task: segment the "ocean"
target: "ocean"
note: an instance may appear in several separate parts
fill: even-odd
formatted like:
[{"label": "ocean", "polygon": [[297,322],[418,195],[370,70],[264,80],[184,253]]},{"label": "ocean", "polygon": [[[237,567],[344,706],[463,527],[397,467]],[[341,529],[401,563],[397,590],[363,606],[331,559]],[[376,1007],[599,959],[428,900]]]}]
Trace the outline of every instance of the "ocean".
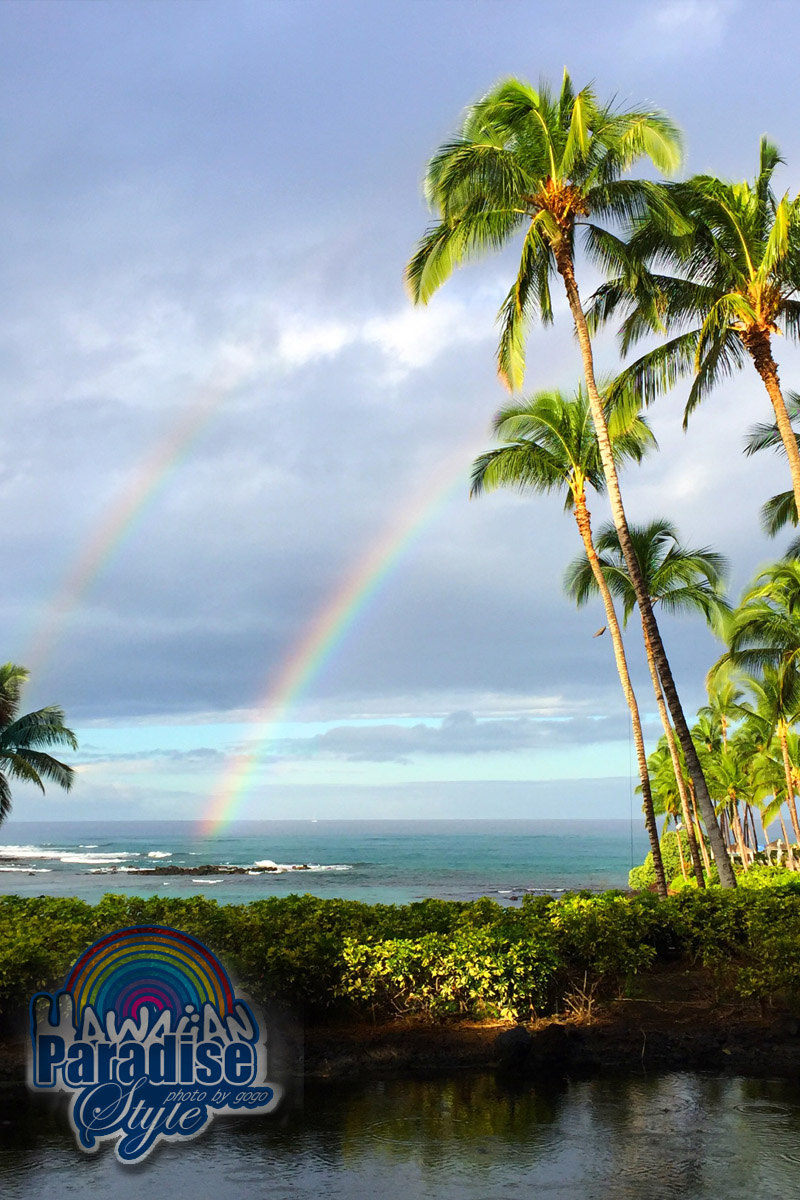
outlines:
[{"label": "ocean", "polygon": [[0,828],[0,894],[74,896],[94,902],[107,892],[144,896],[158,894],[180,897],[202,894],[224,903],[241,903],[270,896],[297,893],[378,903],[406,903],[430,897],[464,900],[488,896],[500,902],[514,903],[527,893],[626,887],[629,869],[642,861],[649,847],[642,823],[620,820],[240,821],[210,836],[193,822],[28,823],[11,819]]}]

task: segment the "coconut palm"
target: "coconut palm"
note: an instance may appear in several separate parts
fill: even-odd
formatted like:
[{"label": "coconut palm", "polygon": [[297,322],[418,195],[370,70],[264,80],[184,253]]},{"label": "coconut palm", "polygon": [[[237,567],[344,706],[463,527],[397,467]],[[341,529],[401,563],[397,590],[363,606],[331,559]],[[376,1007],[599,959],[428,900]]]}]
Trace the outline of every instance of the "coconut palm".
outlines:
[{"label": "coconut palm", "polygon": [[744,804],[746,821],[750,803],[754,800],[759,787],[754,776],[752,759],[749,754],[742,753],[742,746],[735,738],[724,745],[720,743],[713,749],[707,746],[701,758],[710,789],[721,810],[725,812],[729,820],[744,870],[748,870],[750,864],[746,837],[739,809],[740,801]]},{"label": "coconut palm", "polygon": [[[776,494],[766,501],[761,510],[762,525],[768,536],[775,537],[779,531],[788,525],[798,527],[798,510],[793,489]],[[783,443],[777,423],[758,423],[749,430],[745,440],[745,454],[749,456],[760,451],[768,449],[783,450]],[[796,428],[800,420],[800,395],[792,390],[785,393],[785,402],[792,426],[792,431],[796,442],[798,438]],[[794,538],[785,551],[784,558],[800,558],[800,538]]]},{"label": "coconut palm", "polygon": [[[630,534],[640,572],[652,604],[659,603],[670,612],[701,611],[708,621],[716,619],[727,607],[719,592],[719,586],[726,566],[722,556],[707,548],[689,550],[681,545],[675,528],[667,520],[657,519],[642,527],[630,526]],[[677,785],[680,793],[693,867],[699,888],[704,886],[703,867],[696,838],[683,776],[683,766],[667,711],[660,678],[648,629],[642,622],[645,649],[656,701],[672,759]],[[637,596],[622,553],[617,532],[612,525],[605,525],[598,535],[596,543],[602,571],[613,594],[621,598],[626,623],[637,603]],[[586,559],[578,558],[567,568],[566,588],[580,606],[597,590],[594,574],[587,570]]]},{"label": "coconut palm", "polygon": [[[713,809],[630,540],[603,405],[595,375],[591,339],[575,273],[575,233],[581,226],[590,252],[602,262],[615,257],[621,243],[596,221],[642,216],[648,205],[662,205],[662,194],[654,184],[620,178],[636,161],[647,156],[659,170],[671,171],[680,163],[681,145],[677,129],[664,114],[654,110],[619,110],[599,103],[589,86],[576,93],[566,71],[559,95],[514,78],[501,82],[468,110],[458,136],[441,146],[429,162],[425,183],[426,196],[439,218],[423,237],[405,272],[413,302],[425,303],[458,266],[489,251],[502,249],[517,233],[523,235],[518,274],[502,306],[498,364],[501,376],[513,389],[521,384],[524,372],[524,345],[527,326],[537,314],[545,324],[553,320],[550,283],[557,272],[564,286],[581,351],[585,382],[613,519],[653,647],[667,699],[712,839]],[[718,829],[715,847],[723,886],[736,886]]]},{"label": "coconut palm", "polygon": [[772,405],[779,434],[789,462],[795,502],[800,509],[800,457],[772,350],[772,338],[775,333],[800,334],[800,301],[794,297],[800,281],[800,198],[775,197],[771,182],[776,167],[782,160],[776,146],[762,137],[756,181],[732,184],[704,174],[664,188],[668,206],[678,212],[685,223],[682,228],[673,215],[664,221],[664,207],[654,206],[643,219],[634,219],[634,233],[620,258],[621,276],[599,288],[591,315],[595,323],[619,311],[628,312],[622,328],[622,351],[654,331],[674,334],[668,341],[639,358],[623,374],[628,383],[635,381],[646,401],[671,388],[682,374],[693,375],[683,422],[712,389],[750,358],[762,380]]},{"label": "coconut palm", "polygon": [[664,832],[666,833],[670,820],[673,821],[677,835],[677,843],[682,877],[685,881],[688,877],[683,847],[683,841],[680,836],[681,825],[686,826],[682,798],[679,789],[671,753],[666,738],[662,736],[653,752],[648,756],[647,765],[652,787],[654,809],[657,814],[665,814]]},{"label": "coconut palm", "polygon": [[[667,891],[648,773],[639,709],[630,677],[620,630],[611,594],[606,584],[592,540],[591,519],[586,500],[586,485],[602,493],[604,482],[597,441],[592,428],[590,411],[585,388],[579,388],[570,398],[557,391],[539,392],[523,403],[504,408],[494,417],[493,432],[506,443],[480,456],[473,465],[471,495],[476,495],[503,486],[543,493],[553,491],[565,493],[565,508],[573,511],[586,554],[602,596],[617,669],[631,717],[646,823],[650,840],[658,890],[666,897]],[[656,445],[652,434],[641,416],[627,416],[622,423],[612,415],[608,426],[616,461],[640,461],[649,446]]]},{"label": "coconut palm", "polygon": [[30,673],[24,668],[11,662],[0,666],[0,824],[9,814],[11,807],[10,779],[26,780],[45,791],[44,782],[50,781],[67,790],[71,788],[74,777],[74,769],[53,757],[43,748],[64,745],[77,750],[77,741],[73,732],[64,725],[64,711],[55,705],[18,716],[22,689]]},{"label": "coconut palm", "polygon": [[748,679],[748,686],[753,694],[753,702],[746,703],[742,706],[747,715],[749,725],[760,732],[763,744],[769,744],[774,735],[777,739],[780,749],[786,792],[786,801],[796,841],[800,844],[800,827],[795,801],[795,778],[796,764],[792,760],[789,747],[789,734],[792,727],[800,717],[800,673],[793,664],[784,661],[777,669],[764,665],[760,679],[752,678]]},{"label": "coconut palm", "polygon": [[760,707],[763,714],[774,720],[774,730],[780,742],[787,784],[787,802],[796,838],[800,842],[800,828],[794,803],[794,789],[787,741],[789,729],[800,713],[800,561],[790,560],[774,564],[761,572],[732,615],[726,634],[729,648],[712,669],[710,677],[730,663],[752,676],[752,685],[758,701],[751,713],[751,721]]},{"label": "coconut palm", "polygon": [[723,747],[727,744],[730,726],[741,721],[744,712],[742,705],[744,694],[740,685],[746,680],[728,672],[719,671],[707,684],[708,702],[697,711],[699,720],[707,719],[719,729],[720,740]]}]

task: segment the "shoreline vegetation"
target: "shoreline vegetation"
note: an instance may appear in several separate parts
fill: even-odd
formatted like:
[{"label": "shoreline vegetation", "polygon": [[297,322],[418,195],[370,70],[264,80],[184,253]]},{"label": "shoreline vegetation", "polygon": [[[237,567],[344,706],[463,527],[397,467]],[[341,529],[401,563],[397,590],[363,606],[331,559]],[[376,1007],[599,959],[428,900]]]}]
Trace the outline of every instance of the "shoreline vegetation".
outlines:
[{"label": "shoreline vegetation", "polygon": [[0,1081],[22,1082],[29,999],[37,990],[57,990],[80,951],[110,931],[134,924],[163,924],[184,930],[209,945],[264,1014],[279,1074],[345,1078],[380,1072],[492,1067],[531,1074],[620,1069],[700,1068],[748,1073],[796,1073],[800,1061],[800,878],[781,869],[754,866],[736,890],[683,888],[665,901],[650,891],[527,897],[517,909],[486,899],[469,902],[429,900],[398,907],[297,895],[226,906],[198,896],[182,900],[108,895],[96,906],[76,899],[0,897]]}]

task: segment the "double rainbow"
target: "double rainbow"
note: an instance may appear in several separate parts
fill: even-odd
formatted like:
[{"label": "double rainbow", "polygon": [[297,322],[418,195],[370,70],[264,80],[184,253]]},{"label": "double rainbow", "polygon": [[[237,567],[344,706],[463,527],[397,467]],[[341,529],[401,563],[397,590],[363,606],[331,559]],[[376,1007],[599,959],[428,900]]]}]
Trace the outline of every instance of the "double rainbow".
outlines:
[{"label": "double rainbow", "polygon": [[[436,467],[435,475],[388,525],[318,612],[267,684],[256,707],[251,747],[234,758],[215,788],[200,822],[202,832],[212,833],[233,819],[273,739],[277,727],[343,642],[361,614],[377,594],[407,550],[434,519],[459,487],[465,487],[468,464],[484,443],[484,431],[476,431]],[[241,361],[217,372],[153,449],[99,523],[65,577],[22,659],[33,674],[39,674],[63,634],[65,625],[108,564],[203,433],[229,393],[247,373],[248,365]]]}]

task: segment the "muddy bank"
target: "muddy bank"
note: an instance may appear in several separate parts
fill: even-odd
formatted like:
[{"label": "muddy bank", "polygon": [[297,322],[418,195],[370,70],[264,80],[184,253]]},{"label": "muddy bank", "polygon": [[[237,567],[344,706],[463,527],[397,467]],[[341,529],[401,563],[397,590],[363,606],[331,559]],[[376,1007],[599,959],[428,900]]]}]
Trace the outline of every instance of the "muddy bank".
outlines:
[{"label": "muddy bank", "polygon": [[[701,969],[683,971],[671,969],[640,978],[636,997],[592,1005],[587,999],[578,1013],[544,1019],[523,1027],[501,1022],[452,1021],[435,1023],[409,1018],[381,1024],[345,1023],[300,1027],[283,1017],[267,1016],[273,1077],[355,1078],[399,1073],[412,1074],[473,1068],[492,1068],[517,1074],[578,1074],[611,1071],[705,1070],[751,1076],[800,1077],[800,1021],[786,1009],[766,1009],[725,1002],[718,994],[709,975]],[[0,1082],[22,1082],[25,1074],[25,1032],[21,1022],[0,1041]]]},{"label": "muddy bank", "polygon": [[613,1006],[590,1021],[552,1019],[526,1027],[473,1025],[431,1026],[409,1025],[306,1030],[303,1067],[306,1077],[355,1078],[383,1073],[419,1073],[488,1066],[520,1075],[555,1074],[587,1074],[610,1071],[704,1070],[741,1075],[797,1078],[800,1074],[800,1039],[797,1022],[784,1020],[739,1019],[694,1029],[675,1027],[671,1013],[638,1010],[635,1004],[626,1005],[624,1012]]},{"label": "muddy bank", "polygon": [[520,1026],[503,1023],[471,1023],[435,1024],[407,1021],[389,1025],[306,1029],[303,1068],[308,1076],[347,1077],[397,1071],[451,1070],[466,1067],[492,1067],[522,1074],[622,1071],[703,1070],[754,1076],[800,1077],[800,1021],[787,1008],[762,1009],[757,1005],[728,1002],[720,995],[709,972],[699,968],[684,971],[673,967],[655,971],[637,980],[636,996],[598,1004],[584,997],[576,1012]]}]

